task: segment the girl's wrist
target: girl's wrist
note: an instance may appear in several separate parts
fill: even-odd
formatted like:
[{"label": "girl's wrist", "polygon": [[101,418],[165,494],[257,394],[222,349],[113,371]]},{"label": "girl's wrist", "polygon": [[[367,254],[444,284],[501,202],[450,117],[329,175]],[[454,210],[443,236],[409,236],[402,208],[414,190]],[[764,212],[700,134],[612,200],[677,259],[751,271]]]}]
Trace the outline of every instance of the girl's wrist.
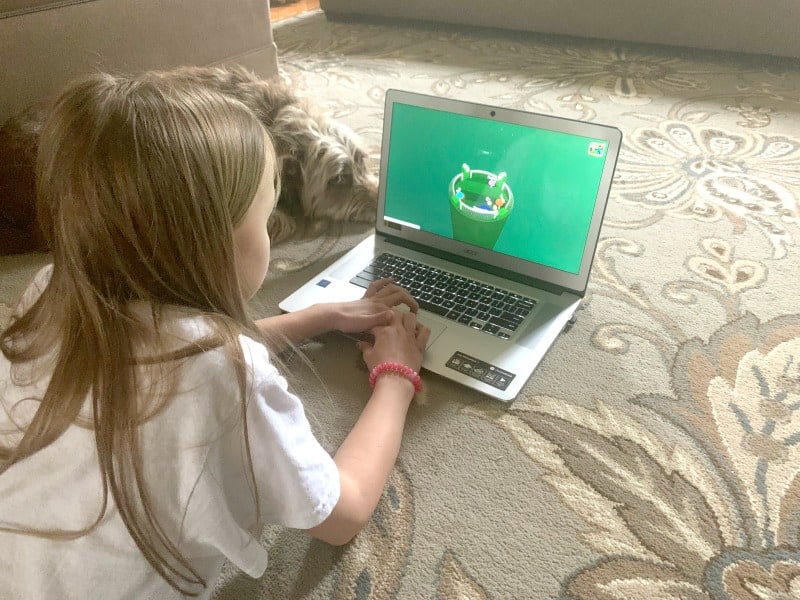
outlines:
[{"label": "girl's wrist", "polygon": [[372,390],[372,394],[370,398],[370,403],[374,402],[377,398],[380,401],[389,401],[388,404],[395,406],[401,406],[406,410],[410,405],[416,394],[415,389],[411,381],[399,374],[395,373],[386,373],[385,375],[378,378]]},{"label": "girl's wrist", "polygon": [[419,373],[410,367],[402,363],[390,361],[384,361],[374,366],[370,372],[369,377],[369,381],[370,387],[374,390],[379,380],[387,376],[397,377],[404,379],[410,383],[414,390],[414,394],[422,392],[422,381]]}]

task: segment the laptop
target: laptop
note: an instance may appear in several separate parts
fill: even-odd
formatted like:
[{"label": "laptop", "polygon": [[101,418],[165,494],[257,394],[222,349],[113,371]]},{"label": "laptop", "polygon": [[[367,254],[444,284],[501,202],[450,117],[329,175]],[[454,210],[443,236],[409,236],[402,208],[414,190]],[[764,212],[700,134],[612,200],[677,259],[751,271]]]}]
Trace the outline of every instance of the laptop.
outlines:
[{"label": "laptop", "polygon": [[620,131],[610,126],[397,90],[386,92],[376,226],[371,235],[278,304],[282,311],[293,312],[321,302],[337,302],[361,298],[372,279],[391,275],[420,302],[418,320],[432,329],[422,368],[502,401],[512,401],[571,321],[584,297],[622,139]]}]

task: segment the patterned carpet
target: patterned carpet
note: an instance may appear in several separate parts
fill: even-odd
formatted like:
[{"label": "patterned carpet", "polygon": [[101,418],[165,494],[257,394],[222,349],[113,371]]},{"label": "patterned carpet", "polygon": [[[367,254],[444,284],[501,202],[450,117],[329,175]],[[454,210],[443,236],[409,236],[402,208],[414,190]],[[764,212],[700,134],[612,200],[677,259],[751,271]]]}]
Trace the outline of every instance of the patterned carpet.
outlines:
[{"label": "patterned carpet", "polygon": [[[465,29],[429,29],[404,26],[329,23],[319,11],[275,26],[282,72],[300,91],[357,131],[378,155],[384,91],[393,87],[612,124],[623,130],[623,147],[586,300],[574,327],[560,339],[511,407],[499,404],[433,376],[427,376],[428,403],[412,408],[401,456],[372,523],[350,546],[335,550],[298,532],[269,527],[263,533],[272,561],[264,577],[255,581],[226,568],[215,600],[322,598],[654,600],[786,600],[800,598],[800,249],[800,65],[796,62]],[[308,412],[327,447],[336,448],[367,397],[366,377],[351,340],[330,334],[305,346],[309,362],[294,361],[294,381],[308,400]],[[273,313],[278,299],[370,232],[368,227],[315,223],[300,238],[275,248],[271,275],[252,307],[258,315]],[[0,260],[0,310],[8,310],[25,279],[45,258],[25,255]]]}]

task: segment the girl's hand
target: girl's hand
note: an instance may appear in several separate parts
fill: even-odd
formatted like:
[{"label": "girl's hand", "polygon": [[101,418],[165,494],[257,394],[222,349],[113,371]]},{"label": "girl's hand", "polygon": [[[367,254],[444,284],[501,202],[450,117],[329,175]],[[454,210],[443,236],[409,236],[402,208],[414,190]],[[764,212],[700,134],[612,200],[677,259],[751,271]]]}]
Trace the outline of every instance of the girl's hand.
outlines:
[{"label": "girl's hand", "polygon": [[332,304],[333,313],[331,323],[333,328],[344,333],[359,333],[371,330],[375,327],[390,324],[393,319],[393,307],[403,304],[407,306],[413,314],[418,311],[418,303],[407,290],[393,283],[393,278],[384,278],[375,281],[370,285],[361,299],[355,301]]},{"label": "girl's hand", "polygon": [[378,364],[385,362],[396,362],[404,364],[418,372],[421,367],[424,352],[431,332],[429,328],[417,323],[416,314],[412,312],[405,313],[393,309],[391,313],[391,322],[385,325],[376,326],[371,330],[374,337],[374,342],[362,341],[358,342],[357,346],[362,354],[367,367],[370,371]]}]

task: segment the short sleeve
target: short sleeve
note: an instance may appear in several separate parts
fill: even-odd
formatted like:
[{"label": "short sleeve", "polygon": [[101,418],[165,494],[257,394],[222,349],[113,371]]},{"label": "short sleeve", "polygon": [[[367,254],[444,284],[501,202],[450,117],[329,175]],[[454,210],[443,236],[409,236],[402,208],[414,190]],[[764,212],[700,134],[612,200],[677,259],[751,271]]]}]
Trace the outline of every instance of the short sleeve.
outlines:
[{"label": "short sleeve", "polygon": [[219,350],[205,353],[188,362],[182,377],[190,392],[182,395],[179,403],[173,400],[159,421],[174,420],[169,429],[180,438],[168,445],[160,434],[157,442],[163,453],[169,448],[182,447],[181,461],[160,461],[159,472],[164,479],[169,468],[180,469],[172,479],[184,480],[177,495],[186,498],[180,533],[188,556],[206,556],[210,547],[254,578],[263,574],[267,564],[267,552],[258,539],[260,526],[271,524],[300,529],[310,529],[328,517],[338,501],[340,493],[339,471],[331,456],[321,445],[312,432],[301,401],[289,391],[286,381],[270,362],[266,347],[241,335],[240,340],[249,372],[244,433],[237,377],[228,357]]},{"label": "short sleeve", "polygon": [[15,310],[15,316],[20,316],[26,312],[36,301],[42,294],[49,283],[53,270],[53,265],[49,264],[38,271],[29,285],[24,292]]},{"label": "short sleeve", "polygon": [[266,350],[263,346],[250,342],[247,346],[254,369],[253,392],[247,407],[248,434],[253,467],[260,500],[262,519],[267,522],[275,523],[294,528],[306,529],[316,526],[327,518],[338,501],[340,493],[339,471],[331,456],[321,445],[312,432],[301,401],[288,390],[287,382],[269,361]]}]

